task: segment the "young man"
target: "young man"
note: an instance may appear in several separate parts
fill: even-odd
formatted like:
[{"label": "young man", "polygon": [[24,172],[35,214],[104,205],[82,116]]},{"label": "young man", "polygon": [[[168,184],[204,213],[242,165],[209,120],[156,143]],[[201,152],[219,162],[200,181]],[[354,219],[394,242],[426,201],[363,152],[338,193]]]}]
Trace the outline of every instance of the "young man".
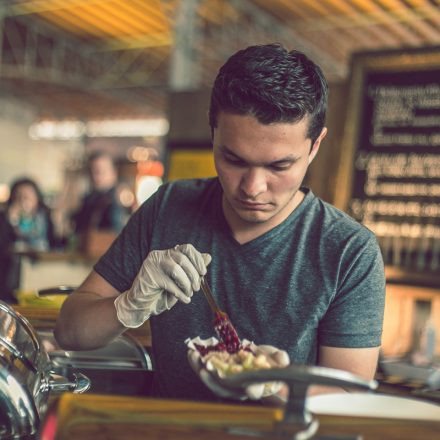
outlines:
[{"label": "young man", "polygon": [[85,233],[92,229],[120,232],[127,221],[129,216],[129,212],[127,208],[123,206],[118,199],[118,176],[115,164],[110,154],[102,151],[98,151],[91,154],[87,162],[91,186],[90,192],[84,196],[80,208],[74,215],[72,219],[75,226],[75,232],[79,234]]},{"label": "young man", "polygon": [[212,314],[204,297],[198,293],[201,276],[205,275],[221,308],[228,313],[240,337],[277,348],[267,348],[286,363],[284,350],[292,363],[314,364],[346,370],[366,378],[374,376],[380,343],[384,301],[384,275],[381,255],[374,235],[345,214],[315,197],[309,189],[301,186],[306,171],[315,156],[326,133],[324,123],[327,104],[327,85],[320,68],[298,51],[289,52],[277,44],[250,47],[233,55],[220,70],[213,87],[209,115],[218,178],[175,182],[163,185],[133,216],[115,243],[80,287],[64,303],[55,334],[61,346],[73,349],[86,349],[103,345],[129,327],[137,327],[150,318],[155,366],[154,393],[159,396],[193,399],[214,399],[215,395],[199,379],[205,377],[191,359],[196,374],[187,361],[185,338],[199,336],[205,338],[213,335]]}]

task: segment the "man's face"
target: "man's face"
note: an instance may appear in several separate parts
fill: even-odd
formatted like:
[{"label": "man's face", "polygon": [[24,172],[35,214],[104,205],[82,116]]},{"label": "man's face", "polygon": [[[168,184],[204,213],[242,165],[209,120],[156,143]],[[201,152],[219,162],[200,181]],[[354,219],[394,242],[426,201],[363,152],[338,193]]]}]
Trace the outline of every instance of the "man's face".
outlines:
[{"label": "man's face", "polygon": [[243,225],[269,222],[273,227],[285,219],[296,206],[297,199],[296,195],[309,165],[315,156],[326,133],[325,127],[311,149],[311,140],[307,137],[308,122],[307,118],[295,123],[285,123],[261,124],[255,117],[247,115],[239,115],[221,112],[218,118],[218,123],[214,131],[213,142],[215,166],[223,189],[223,207],[226,216]]},{"label": "man's face", "polygon": [[109,189],[115,184],[117,180],[117,176],[116,171],[112,162],[110,158],[106,156],[100,156],[92,161],[90,164],[90,175],[91,179],[94,189],[100,191],[104,191]]}]

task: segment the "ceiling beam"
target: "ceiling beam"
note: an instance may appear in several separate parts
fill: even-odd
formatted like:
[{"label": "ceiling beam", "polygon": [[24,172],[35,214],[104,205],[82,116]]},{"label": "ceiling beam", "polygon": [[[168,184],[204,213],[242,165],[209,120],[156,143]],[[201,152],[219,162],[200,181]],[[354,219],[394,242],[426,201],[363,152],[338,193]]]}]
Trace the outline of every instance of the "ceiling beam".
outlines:
[{"label": "ceiling beam", "polygon": [[[0,81],[4,80],[8,84],[12,81],[24,81],[30,84],[40,83],[55,87],[59,90],[80,90],[86,93],[108,96],[130,106],[154,113],[160,113],[162,109],[155,108],[147,99],[133,89],[137,86],[148,87],[148,80],[155,68],[163,59],[159,57],[154,65],[150,62],[148,66],[144,65],[145,71],[143,75],[137,69],[129,70],[138,55],[135,51],[116,53],[94,53],[92,47],[86,46],[78,41],[60,37],[51,33],[46,26],[41,26],[34,21],[22,20],[17,17],[0,20],[0,39],[4,37],[6,45],[2,45],[3,49],[0,53]],[[114,65],[111,77],[103,75]],[[151,93],[164,93],[156,87]],[[135,81],[131,81],[132,74]]]},{"label": "ceiling beam", "polygon": [[201,66],[199,57],[202,55],[195,49],[203,37],[200,28],[199,18],[197,12],[201,0],[181,0],[177,7],[174,23],[174,43],[171,49],[171,57],[169,67],[169,88],[174,91],[192,90],[198,88],[200,84],[201,73],[200,70]]},{"label": "ceiling beam", "polygon": [[115,51],[126,50],[145,49],[166,47],[171,47],[175,40],[169,32],[162,32],[160,33],[152,33],[145,35],[134,36],[134,35],[120,37],[102,38],[99,41],[99,47],[97,44],[97,51],[105,52],[106,51]]},{"label": "ceiling beam", "polygon": [[8,17],[22,16],[32,14],[37,14],[65,9],[69,7],[81,6],[91,4],[102,3],[104,0],[61,0],[63,1],[55,0],[27,0],[19,2],[0,5],[0,8],[4,8]]},{"label": "ceiling beam", "polygon": [[299,34],[290,26],[254,3],[248,1],[244,2],[239,0],[231,0],[231,2],[237,10],[245,14],[249,14],[256,28],[266,32],[267,35],[272,37],[273,41],[281,41],[289,47],[294,46],[295,49],[302,51],[322,67],[324,71],[337,78],[345,78],[347,74],[347,66],[343,65],[340,61],[334,58],[327,52],[309,41]]},{"label": "ceiling beam", "polygon": [[[2,37],[10,40],[9,51],[14,54],[14,61],[13,71],[17,72],[19,67],[23,67],[23,76],[32,79],[32,72],[41,72],[41,60],[47,71],[47,79],[61,77],[78,87],[82,83],[92,84],[100,88],[105,84],[106,89],[113,84],[119,88],[125,85],[132,87],[134,80],[137,85],[148,86],[148,79],[152,74],[151,68],[155,70],[168,54],[167,50],[163,51],[159,49],[154,53],[147,54],[140,49],[135,49],[128,51],[111,51],[101,50],[102,47],[84,43],[78,40],[69,38],[64,34],[52,32],[51,27],[37,20],[26,20],[17,18],[8,18],[3,25]],[[29,45],[35,40],[37,35],[43,36],[51,42],[47,45],[41,39],[37,39],[36,49],[39,53],[40,65],[31,66],[29,57],[25,57],[25,53],[31,49]],[[143,62],[132,68],[133,63],[140,56],[149,60],[148,64]],[[65,59],[64,63],[51,63],[54,51],[58,54],[56,59]],[[24,39],[16,29],[19,24],[27,31]],[[24,72],[25,58],[27,61],[27,73]],[[6,63],[4,52],[2,65]],[[139,82],[140,75],[143,75],[143,81]],[[110,70],[112,75],[106,75]]]}]

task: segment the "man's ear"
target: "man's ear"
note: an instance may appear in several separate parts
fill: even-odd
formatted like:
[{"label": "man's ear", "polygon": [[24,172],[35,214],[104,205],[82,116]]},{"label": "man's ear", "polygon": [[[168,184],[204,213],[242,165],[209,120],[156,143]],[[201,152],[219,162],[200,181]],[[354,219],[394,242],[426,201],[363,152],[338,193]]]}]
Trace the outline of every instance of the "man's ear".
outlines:
[{"label": "man's ear", "polygon": [[313,160],[318,152],[320,145],[321,141],[323,140],[327,133],[327,128],[325,127],[324,126],[320,134],[314,143],[309,154],[308,163],[310,164]]}]

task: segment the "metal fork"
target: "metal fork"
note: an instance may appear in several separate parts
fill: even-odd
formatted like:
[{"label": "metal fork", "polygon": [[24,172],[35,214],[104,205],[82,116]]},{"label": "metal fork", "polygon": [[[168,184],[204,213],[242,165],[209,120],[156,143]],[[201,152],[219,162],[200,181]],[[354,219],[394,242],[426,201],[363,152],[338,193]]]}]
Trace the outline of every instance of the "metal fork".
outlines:
[{"label": "metal fork", "polygon": [[230,320],[230,319],[226,312],[222,311],[217,304],[215,300],[209,285],[203,276],[201,279],[201,287],[211,309],[215,315],[214,327],[220,339],[227,345],[231,343],[231,337],[236,341],[238,346],[240,344],[240,340],[238,334]]},{"label": "metal fork", "polygon": [[204,294],[208,302],[211,309],[215,314],[219,313],[223,313],[219,307],[218,306],[214,298],[211,290],[205,278],[206,277],[201,277],[201,287]]}]

